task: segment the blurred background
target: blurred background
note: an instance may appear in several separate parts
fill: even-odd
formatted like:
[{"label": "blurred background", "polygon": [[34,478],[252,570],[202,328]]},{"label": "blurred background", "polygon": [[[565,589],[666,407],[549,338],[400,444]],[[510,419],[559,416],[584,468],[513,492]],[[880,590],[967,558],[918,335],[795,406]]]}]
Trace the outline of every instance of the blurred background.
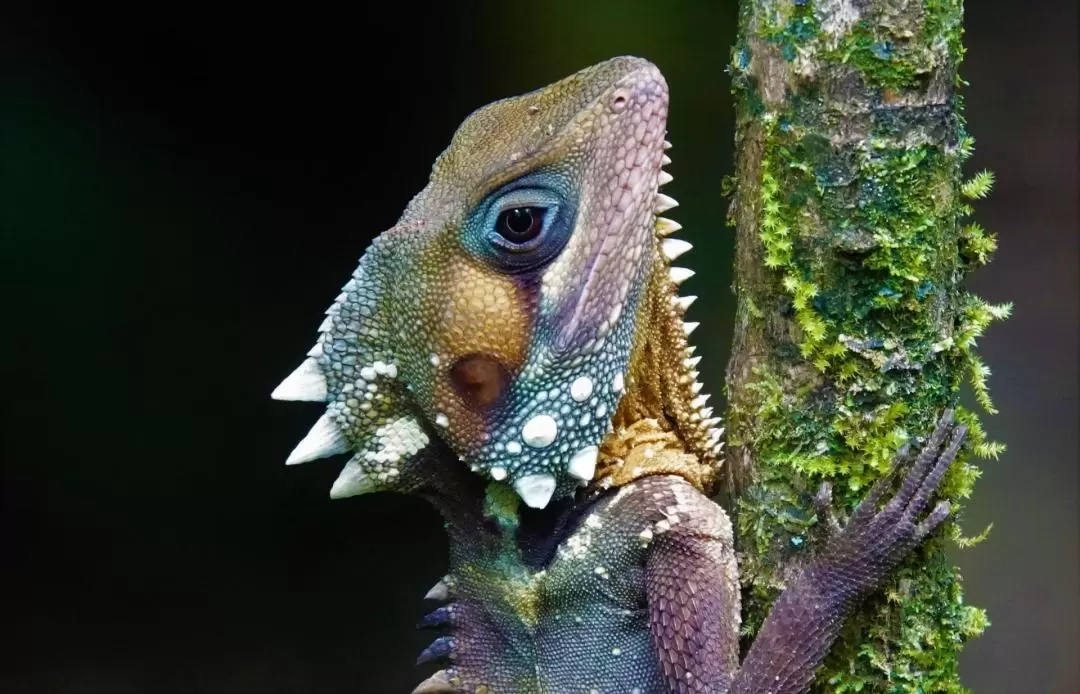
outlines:
[{"label": "blurred background", "polygon": [[[379,3],[341,15],[314,7],[178,10],[151,3],[114,12],[89,2],[64,9],[6,3],[0,11],[0,272],[4,316],[0,567],[5,584],[0,689],[6,692],[406,692],[426,673],[412,663],[429,638],[412,627],[431,607],[420,599],[446,568],[440,519],[420,501],[386,494],[329,502],[339,460],[285,468],[284,458],[318,415],[319,406],[272,402],[268,393],[303,358],[322,315],[372,236],[393,224],[462,119],[480,104],[538,87],[614,54],[638,54],[658,63],[670,83],[674,213],[697,249],[689,256],[704,380],[718,397],[730,344],[732,231],[722,225],[721,177],[732,170],[733,116],[725,67],[735,31],[736,3],[549,0],[544,3]],[[976,206],[979,222],[999,234],[1000,252],[970,285],[992,302],[1014,301],[1015,317],[992,327],[981,343],[1000,415],[984,417],[990,435],[1010,448],[1000,461],[987,463],[963,525],[971,534],[994,521],[988,541],[958,555],[970,603],[986,607],[993,625],[962,657],[964,680],[976,693],[1080,692],[1080,604],[1077,436],[1077,10],[1073,2],[980,0],[967,7],[966,114],[977,144],[970,171],[991,168],[999,180],[991,197]]]}]

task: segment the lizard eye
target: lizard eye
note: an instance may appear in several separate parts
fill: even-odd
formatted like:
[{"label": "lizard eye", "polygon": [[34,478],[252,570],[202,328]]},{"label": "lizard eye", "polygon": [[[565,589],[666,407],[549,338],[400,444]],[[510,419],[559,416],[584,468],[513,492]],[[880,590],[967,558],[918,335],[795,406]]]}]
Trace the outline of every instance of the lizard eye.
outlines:
[{"label": "lizard eye", "polygon": [[491,193],[476,206],[464,226],[462,240],[467,249],[503,272],[514,273],[535,271],[548,263],[562,250],[573,231],[576,217],[576,199],[565,191],[571,186],[558,175],[550,172],[533,172]]},{"label": "lizard eye", "polygon": [[501,212],[496,221],[496,231],[504,238],[514,244],[521,244],[533,240],[543,229],[544,216],[548,210],[541,207],[515,207]]}]

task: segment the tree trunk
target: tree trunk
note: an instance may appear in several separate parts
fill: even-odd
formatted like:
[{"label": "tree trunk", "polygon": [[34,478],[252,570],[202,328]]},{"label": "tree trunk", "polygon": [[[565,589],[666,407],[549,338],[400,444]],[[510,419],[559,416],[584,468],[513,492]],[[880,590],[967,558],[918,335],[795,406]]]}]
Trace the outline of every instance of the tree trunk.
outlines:
[{"label": "tree trunk", "polygon": [[[984,382],[988,372],[974,352],[975,339],[993,319],[1007,316],[1009,306],[990,306],[961,288],[963,277],[992,256],[995,238],[964,218],[972,212],[965,199],[985,196],[993,179],[987,172],[962,183],[961,164],[971,155],[973,140],[965,133],[959,85],[963,9],[960,0],[742,0],[739,37],[731,63],[737,107],[737,163],[730,223],[736,227],[736,333],[728,373],[728,483],[738,499],[734,508],[744,591],[744,633],[752,637],[787,579],[824,540],[811,498],[823,479],[832,482],[834,506],[842,520],[890,465],[894,452],[911,437],[926,437],[944,406],[956,406],[962,381],[969,379],[980,405],[993,412]],[[969,447],[942,486],[942,496],[953,501],[953,520],[908,559],[882,592],[855,614],[816,680],[815,692],[961,691],[956,660],[963,643],[988,625],[983,611],[963,603],[959,572],[945,557],[946,538],[967,546],[955,522],[980,470],[968,461],[971,454],[995,458],[1003,447],[987,441],[974,413],[958,408],[958,417],[970,427]]]}]

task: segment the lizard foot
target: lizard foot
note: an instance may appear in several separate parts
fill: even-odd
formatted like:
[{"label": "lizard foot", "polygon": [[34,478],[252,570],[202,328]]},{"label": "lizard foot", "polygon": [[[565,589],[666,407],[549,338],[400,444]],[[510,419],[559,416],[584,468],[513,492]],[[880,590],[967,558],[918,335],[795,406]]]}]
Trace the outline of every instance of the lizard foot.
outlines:
[{"label": "lizard foot", "polygon": [[862,592],[873,589],[906,554],[929,535],[950,513],[950,504],[941,500],[927,515],[923,515],[930,500],[955,458],[967,431],[966,426],[955,424],[953,410],[946,410],[930,438],[909,469],[905,472],[899,489],[882,507],[881,502],[902,471],[907,457],[903,451],[898,455],[891,472],[876,483],[854,512],[846,526],[836,535],[826,548],[820,566],[827,571],[838,573],[844,585]]}]

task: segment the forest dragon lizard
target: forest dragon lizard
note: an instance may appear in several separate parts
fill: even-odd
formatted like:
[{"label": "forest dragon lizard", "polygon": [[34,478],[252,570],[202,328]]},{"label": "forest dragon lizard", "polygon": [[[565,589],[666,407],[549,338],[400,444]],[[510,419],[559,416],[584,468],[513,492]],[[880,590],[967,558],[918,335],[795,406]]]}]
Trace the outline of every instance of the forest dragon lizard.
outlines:
[{"label": "forest dragon lizard", "polygon": [[542,89],[487,105],[466,119],[435,163],[428,185],[410,202],[396,226],[376,237],[327,314],[307,359],[272,393],[275,399],[325,402],[327,410],[288,458],[290,465],[349,452],[351,456],[330,492],[333,499],[382,490],[423,495],[443,513],[450,539],[450,571],[427,596],[444,602],[421,625],[447,630],[419,658],[445,664],[415,692],[773,692],[805,692],[849,612],[950,512],[945,501],[925,512],[966,433],[947,412],[913,463],[901,452],[893,473],[873,488],[842,530],[835,523],[826,547],[793,578],[740,663],[740,590],[731,525],[723,509],[708,498],[721,462],[721,431],[699,383],[684,313],[694,297],[676,294],[692,271],[670,264],[691,246],[671,236],[680,225],[659,215],[677,204],[657,189],[666,183],[668,86],[657,68],[642,58],[620,57],[595,65]]}]

